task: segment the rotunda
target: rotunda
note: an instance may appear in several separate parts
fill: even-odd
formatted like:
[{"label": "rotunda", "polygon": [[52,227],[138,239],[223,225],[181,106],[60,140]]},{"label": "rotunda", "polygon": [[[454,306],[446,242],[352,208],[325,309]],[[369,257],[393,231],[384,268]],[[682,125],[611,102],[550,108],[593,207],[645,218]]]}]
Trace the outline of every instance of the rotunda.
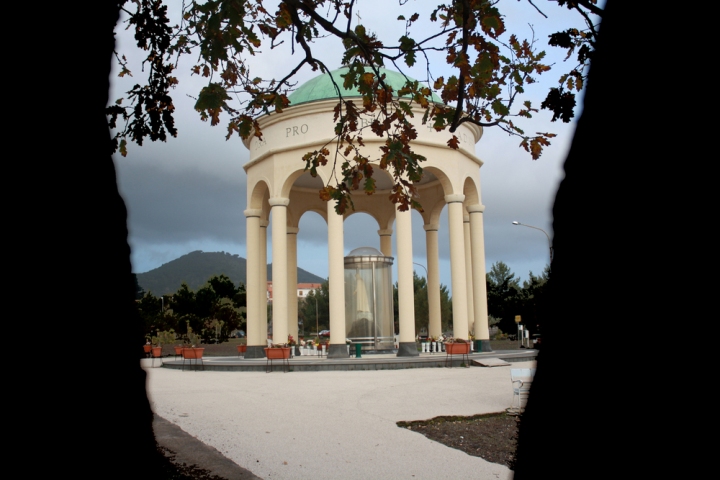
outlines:
[{"label": "rotunda", "polygon": [[[323,202],[318,193],[333,176],[333,163],[318,167],[316,179],[304,170],[303,154],[321,147],[332,139],[334,128],[333,111],[338,101],[329,74],[341,88],[346,67],[313,78],[289,95],[290,106],[282,112],[263,116],[258,119],[264,138],[249,137],[244,143],[250,152],[250,159],[244,166],[248,181],[246,218],[247,252],[247,358],[262,358],[267,341],[266,276],[267,250],[267,227],[272,221],[273,337],[282,341],[290,334],[298,338],[298,317],[296,297],[297,273],[297,236],[300,219],[305,212],[315,211],[324,218],[328,226],[328,247],[330,319],[330,346],[328,357],[347,357],[346,305],[343,220],[357,211],[367,213],[377,222],[379,251],[385,256],[396,258],[398,293],[398,356],[417,356],[414,307],[411,211],[399,211],[388,198],[392,184],[390,176],[379,168],[375,169],[376,191],[372,196],[360,191],[352,196],[355,209],[340,215],[335,212],[333,201]],[[425,110],[414,104],[414,124],[419,136],[413,142],[414,151],[428,159],[422,163],[423,177],[417,185],[423,209],[422,216],[426,236],[429,318],[429,335],[441,335],[441,317],[438,243],[439,220],[442,209],[448,206],[453,324],[453,337],[466,339],[472,330],[485,352],[490,350],[488,323],[485,262],[480,177],[482,162],[475,154],[475,145],[482,136],[482,128],[465,122],[455,131],[460,147],[455,151],[446,144],[453,135],[446,131],[438,132],[421,122]],[[405,84],[405,76],[383,68],[387,82],[397,91]],[[364,137],[365,149],[379,149],[385,140],[372,134]],[[392,254],[392,234],[402,249]],[[360,97],[359,92],[345,90],[343,97]]]}]

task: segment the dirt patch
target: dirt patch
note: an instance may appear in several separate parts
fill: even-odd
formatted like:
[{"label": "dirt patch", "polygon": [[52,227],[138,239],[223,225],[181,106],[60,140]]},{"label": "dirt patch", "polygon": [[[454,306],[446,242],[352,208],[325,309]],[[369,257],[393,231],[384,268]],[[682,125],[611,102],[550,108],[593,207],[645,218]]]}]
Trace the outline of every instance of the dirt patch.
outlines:
[{"label": "dirt patch", "polygon": [[520,416],[512,415],[505,412],[466,417],[458,416],[443,416],[423,421],[397,422],[397,426],[420,433],[430,439],[493,463],[502,464],[513,470],[517,445],[517,438]]}]

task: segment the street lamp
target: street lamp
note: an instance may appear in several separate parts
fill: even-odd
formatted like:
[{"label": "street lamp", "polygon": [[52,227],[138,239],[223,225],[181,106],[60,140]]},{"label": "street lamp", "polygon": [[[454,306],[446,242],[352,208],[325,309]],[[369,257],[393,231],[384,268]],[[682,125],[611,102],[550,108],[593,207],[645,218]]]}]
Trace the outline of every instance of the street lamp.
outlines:
[{"label": "street lamp", "polygon": [[414,262],[413,263],[413,264],[420,266],[425,270],[426,274],[426,280],[428,276],[428,273],[426,267],[424,267],[424,265]]},{"label": "street lamp", "polygon": [[548,240],[549,246],[550,257],[550,261],[552,264],[553,256],[553,248],[552,243],[548,234],[543,229],[533,226],[524,224],[517,221],[513,221],[512,224],[515,225],[519,225],[524,226],[538,230],[542,231],[546,236]]},{"label": "street lamp", "polygon": [[317,290],[315,290],[314,301],[315,299],[316,311],[316,335],[319,339],[319,332],[318,313],[317,293]]}]

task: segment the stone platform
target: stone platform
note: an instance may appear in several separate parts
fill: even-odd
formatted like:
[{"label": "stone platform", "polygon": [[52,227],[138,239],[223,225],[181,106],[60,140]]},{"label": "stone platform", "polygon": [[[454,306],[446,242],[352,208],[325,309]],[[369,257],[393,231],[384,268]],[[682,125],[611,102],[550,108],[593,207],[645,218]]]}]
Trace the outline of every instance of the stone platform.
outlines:
[{"label": "stone platform", "polygon": [[[453,355],[451,359],[444,353],[420,353],[417,357],[397,356],[393,354],[363,354],[361,358],[357,358],[353,355],[346,358],[328,358],[324,356],[306,355],[296,356],[289,359],[289,371],[333,371],[356,370],[394,370],[398,369],[460,367],[465,363],[462,355]],[[263,358],[244,359],[243,357],[230,356],[214,357],[210,356],[202,358],[202,364],[183,360],[166,357],[162,359],[162,366],[156,358],[153,366],[158,367],[196,371],[204,370],[208,371],[265,371],[267,367],[267,359]],[[470,366],[491,366],[498,363],[492,359],[498,359],[504,362],[518,362],[535,361],[538,351],[534,349],[520,349],[518,350],[502,350],[467,354]],[[274,360],[272,371],[283,371],[282,362]],[[143,366],[150,366],[150,359],[143,359]]]}]

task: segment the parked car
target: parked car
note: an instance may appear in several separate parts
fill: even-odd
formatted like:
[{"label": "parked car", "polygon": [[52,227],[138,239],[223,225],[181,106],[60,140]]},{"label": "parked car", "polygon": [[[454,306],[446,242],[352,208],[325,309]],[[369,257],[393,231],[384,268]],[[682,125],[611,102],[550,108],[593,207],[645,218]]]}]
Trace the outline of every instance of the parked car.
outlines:
[{"label": "parked car", "polygon": [[319,336],[324,337],[330,337],[330,330],[323,330],[319,332]]},{"label": "parked car", "polygon": [[421,342],[426,342],[428,341],[429,335],[427,334],[418,334],[418,340]]}]

